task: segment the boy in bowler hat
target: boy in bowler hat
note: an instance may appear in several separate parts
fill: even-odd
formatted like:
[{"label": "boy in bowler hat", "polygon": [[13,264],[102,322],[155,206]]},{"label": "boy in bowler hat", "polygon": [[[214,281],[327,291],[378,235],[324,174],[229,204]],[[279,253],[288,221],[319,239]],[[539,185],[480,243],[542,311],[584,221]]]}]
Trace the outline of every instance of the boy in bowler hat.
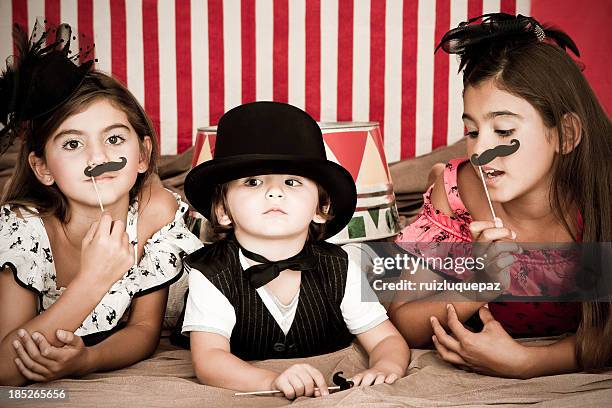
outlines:
[{"label": "boy in bowler hat", "polygon": [[239,106],[226,113],[219,121],[214,158],[195,167],[186,177],[185,192],[191,204],[210,221],[213,227],[223,238],[189,255],[185,260],[189,270],[189,294],[186,302],[182,332],[189,334],[194,367],[198,379],[205,384],[242,391],[278,390],[290,399],[301,396],[326,395],[328,391],[324,377],[319,370],[307,364],[294,364],[281,373],[253,366],[245,361],[278,358],[298,358],[330,353],[348,346],[356,337],[369,355],[369,369],[352,376],[355,385],[391,383],[404,375],[409,361],[409,349],[402,337],[388,319],[384,308],[379,302],[362,302],[362,273],[341,247],[322,241],[338,233],[351,219],[356,203],[356,188],[350,173],[341,166],[326,159],[322,135],[317,123],[306,113],[291,105],[272,102],[256,102]]}]

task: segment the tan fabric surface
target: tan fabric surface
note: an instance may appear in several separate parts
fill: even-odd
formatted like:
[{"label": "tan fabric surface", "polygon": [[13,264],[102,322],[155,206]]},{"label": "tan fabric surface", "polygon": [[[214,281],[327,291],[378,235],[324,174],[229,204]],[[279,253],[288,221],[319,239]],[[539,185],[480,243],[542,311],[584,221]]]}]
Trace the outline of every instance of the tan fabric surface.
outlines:
[{"label": "tan fabric surface", "polygon": [[[8,406],[49,407],[57,406],[82,407],[237,407],[273,407],[290,405],[309,407],[345,406],[358,407],[432,407],[483,406],[519,406],[524,405],[548,407],[604,407],[612,404],[612,371],[596,374],[569,374],[522,380],[496,378],[465,372],[443,362],[434,351],[426,350],[413,350],[409,374],[394,384],[352,389],[344,392],[338,392],[324,398],[309,398],[303,397],[291,402],[281,397],[267,397],[259,396],[235,397],[232,391],[197,384],[191,364],[189,351],[176,349],[164,339],[153,357],[130,367],[109,373],[97,373],[78,380],[65,379],[47,384],[37,384],[29,387],[64,388],[69,391],[70,402],[54,403],[49,402],[14,404]],[[364,368],[367,361],[364,355],[356,345],[334,353],[302,360],[319,368],[330,382],[334,372],[342,370],[347,377]],[[297,360],[268,360],[255,365],[279,370]]]}]

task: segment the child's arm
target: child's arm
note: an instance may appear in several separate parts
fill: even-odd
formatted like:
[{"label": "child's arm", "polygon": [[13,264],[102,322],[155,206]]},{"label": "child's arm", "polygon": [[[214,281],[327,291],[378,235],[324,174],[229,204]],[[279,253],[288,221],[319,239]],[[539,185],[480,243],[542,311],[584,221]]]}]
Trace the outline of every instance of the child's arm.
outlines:
[{"label": "child's arm", "polygon": [[[149,357],[155,350],[158,345],[162,322],[168,297],[168,288],[162,288],[151,293],[132,299],[130,314],[126,327],[111,336],[102,342],[90,348],[88,363],[83,374],[88,372],[105,371],[124,367]],[[144,191],[140,206],[141,212],[139,216],[138,231],[140,246],[140,255],[142,252],[142,245],[159,230],[173,220],[178,206],[176,199],[168,191],[164,189],[158,177],[155,177]]]},{"label": "child's arm", "polygon": [[80,337],[69,331],[58,330],[56,335],[58,340],[63,343],[62,347],[51,346],[44,336],[36,332],[31,334],[24,330],[25,334],[21,339],[23,346],[17,349],[18,358],[15,362],[23,376],[29,380],[40,382],[49,381],[71,375],[81,376],[91,372],[116,369],[132,364],[147,357],[154,351],[159,339],[159,334],[167,296],[167,288],[155,292],[134,300],[131,314],[126,327],[100,343],[91,347],[86,347]]},{"label": "child's arm", "polygon": [[[189,294],[186,302],[183,326],[183,332],[189,332],[193,364],[196,375],[200,382],[209,385],[243,391],[269,390],[274,379],[278,374],[269,370],[256,368],[231,354],[229,338],[233,330],[236,320],[234,308],[222,292],[217,289],[201,272],[195,269],[189,269]],[[207,328],[215,331],[205,330]]]},{"label": "child's arm", "polygon": [[[204,384],[229,389],[248,392],[249,391],[280,390],[287,398],[292,399],[298,396],[324,395],[328,394],[327,386],[323,375],[315,368],[307,364],[294,364],[282,373],[255,367],[250,364],[231,354],[229,340],[225,337],[216,333],[202,332],[191,332],[190,339],[193,364],[198,380]],[[319,393],[315,393],[314,387],[319,387]]]},{"label": "child's arm", "polygon": [[433,331],[430,320],[431,315],[437,317],[441,324],[447,328],[446,313],[446,305],[451,303],[455,306],[460,321],[464,322],[468,319],[481,307],[487,302],[469,302],[457,295],[457,301],[453,302],[453,294],[447,292],[429,297],[426,301],[400,302],[392,302],[389,307],[388,313],[391,320],[407,342],[410,347],[420,347],[428,345],[431,341]]},{"label": "child's arm", "polygon": [[[193,364],[198,379],[204,384],[247,392],[252,391],[278,390],[290,399],[299,396],[324,395],[328,393],[325,378],[318,370],[307,364],[294,364],[281,373],[255,367],[232,354],[229,339],[236,323],[236,315],[233,307],[224,294],[220,291],[197,269],[189,269],[189,293],[186,303],[182,332],[189,332]],[[315,386],[320,390],[314,391]]]},{"label": "child's arm", "polygon": [[0,385],[23,385],[27,381],[20,373],[13,360],[17,357],[12,343],[18,339],[15,328],[21,326],[24,322],[28,322],[36,316],[37,312],[37,302],[36,295],[32,292],[18,285],[15,281],[9,268],[4,268],[0,273],[0,365],[2,368],[0,371]]},{"label": "child's arm", "polygon": [[440,355],[444,360],[461,367],[466,367],[476,372],[488,375],[513,378],[528,378],[544,375],[550,375],[575,371],[579,368],[575,355],[575,336],[571,336],[548,346],[527,346],[519,343],[507,334],[499,322],[495,320],[487,308],[480,308],[480,317],[484,324],[483,330],[478,333],[474,333],[465,328],[458,320],[454,308],[449,305],[448,310],[449,326],[453,336],[448,335],[435,319],[431,319],[435,334],[434,343]]},{"label": "child's arm", "polygon": [[[450,292],[442,292],[414,302],[407,301],[395,302],[390,303],[388,312],[391,319],[411,347],[420,347],[430,344],[433,332],[429,317],[435,316],[443,326],[447,327],[447,319],[446,304],[453,304],[457,313],[458,318],[462,323],[468,319],[490,300],[494,300],[499,293],[487,297],[487,293],[480,293],[484,301],[475,301],[460,293]],[[493,222],[472,222],[470,229],[473,241],[483,244],[501,240],[512,241],[512,231],[506,228],[495,228]],[[431,202],[435,209],[449,216],[455,215],[449,204],[444,185],[444,172],[438,173],[431,196]],[[410,280],[422,279],[427,280],[433,272],[420,268]],[[506,269],[498,267],[492,280],[501,280]],[[458,175],[475,176],[469,167],[461,167]],[[511,244],[505,243],[507,252],[518,251],[518,245],[515,249]],[[504,261],[510,259],[506,257]]]},{"label": "child's arm", "polygon": [[[468,319],[482,307],[499,296],[500,292],[480,292],[476,294],[468,295],[464,293],[446,291],[436,293],[420,298],[416,301],[397,301],[391,302],[388,312],[390,319],[396,326],[411,347],[420,347],[430,344],[433,333],[430,318],[435,316],[444,328],[448,327],[447,314],[447,305],[453,304],[459,321],[464,322]],[[507,271],[505,266],[510,262],[514,262],[514,258],[505,257],[500,268],[495,265],[491,265],[487,267],[489,271],[494,270],[493,274],[500,276]],[[431,278],[427,275],[434,275],[431,271],[419,268],[413,276],[420,277],[426,281]],[[485,279],[478,274],[467,280],[479,282]],[[413,282],[418,278],[412,278]]]},{"label": "child's arm", "polygon": [[[23,346],[18,354],[23,361],[20,369],[30,380],[43,381],[68,375],[81,375],[91,371],[111,369],[127,365],[146,357],[154,351],[158,341],[160,324],[164,311],[167,288],[134,300],[128,326],[102,343],[92,348],[85,348],[80,337],[72,334],[105,294],[109,287],[119,275],[107,284],[100,281],[100,273],[86,273],[89,269],[88,265],[93,264],[97,267],[104,264],[103,259],[111,259],[112,270],[120,273],[128,270],[133,263],[133,251],[129,245],[123,222],[114,222],[113,229],[123,234],[113,234],[109,237],[97,231],[93,238],[109,238],[122,241],[122,251],[109,250],[98,244],[94,246],[93,251],[84,244],[81,261],[81,271],[57,301],[43,314],[36,316],[35,305],[32,319],[11,320],[11,324],[0,323],[0,327],[21,328],[26,334],[21,340]],[[145,206],[138,232],[150,235],[173,219],[177,205],[176,201],[168,191],[158,188],[153,190],[166,195],[165,200],[160,200],[160,194],[147,197]],[[126,338],[130,340],[135,338],[139,340],[135,347],[121,348],[114,348],[115,344],[124,344]],[[103,231],[106,224],[111,225],[110,215],[102,216],[98,230]],[[18,338],[14,332],[12,337],[7,340],[8,350],[14,354],[8,356],[11,360],[16,357],[14,351],[10,349],[13,340]],[[51,354],[45,359],[40,353],[43,349]],[[65,330],[64,337],[58,336],[57,328]],[[126,350],[127,354],[115,353],[117,349]],[[127,261],[124,265],[117,262],[123,258]],[[106,257],[106,253],[114,253],[115,257]],[[14,301],[12,305],[27,303]],[[16,369],[15,362],[11,362],[11,367]],[[36,361],[43,361],[42,367]],[[26,379],[20,376],[22,383]],[[63,361],[58,365],[57,360]],[[100,255],[100,249],[104,255]]]},{"label": "child's arm", "polygon": [[[446,305],[454,302],[460,320],[465,321],[487,302],[468,302],[463,295],[446,292],[441,294],[435,294],[427,298],[416,301],[394,301],[389,305],[388,312],[390,319],[406,340],[410,347],[420,347],[430,344],[433,332],[430,321],[430,316],[436,316],[442,324],[446,326]],[[435,180],[431,195],[432,205],[439,211],[449,216],[455,215],[448,201],[444,184],[444,171],[434,165],[429,177],[435,176]],[[431,276],[431,280],[436,278],[431,271],[419,267],[410,279],[414,281],[419,278],[425,281]]]},{"label": "child's arm", "polygon": [[410,359],[410,351],[405,341],[397,330],[388,319],[377,326],[357,335],[359,341],[369,355],[369,369],[357,374],[352,377],[355,385],[364,385],[379,384],[385,382],[389,384],[404,376]]},{"label": "child's arm", "polygon": [[255,367],[231,354],[229,340],[220,334],[205,332],[191,332],[190,337],[193,365],[198,380],[204,384],[240,391],[269,390],[278,373],[270,370]]},{"label": "child's arm", "polygon": [[0,384],[7,385],[23,385],[27,380],[19,371],[14,361],[17,355],[14,345],[15,341],[19,344],[20,338],[17,333],[20,327],[30,333],[37,332],[41,333],[56,346],[63,345],[55,338],[55,332],[57,328],[73,331],[77,329],[82,322],[103,296],[106,291],[102,285],[96,284],[87,276],[77,276],[56,302],[52,305],[42,314],[37,314],[37,297],[33,292],[20,286],[15,280],[12,272],[8,267],[0,272],[0,364],[3,368],[0,372]]},{"label": "child's arm", "polygon": [[348,330],[355,335],[370,357],[368,370],[353,376],[354,385],[367,385],[384,382],[391,383],[404,375],[409,362],[410,354],[408,346],[402,336],[388,319],[384,307],[380,304],[376,295],[368,284],[364,273],[353,259],[349,258],[345,290],[340,306],[341,313]]},{"label": "child's arm", "polygon": [[518,376],[524,379],[548,375],[553,375],[578,371],[580,367],[577,360],[575,351],[576,345],[576,335],[571,335],[555,343],[545,346],[530,346],[526,345],[526,365],[525,370]]},{"label": "child's arm", "polygon": [[[136,296],[132,301],[130,317],[125,328],[115,333],[107,339],[92,347],[85,347],[81,338],[69,332],[58,334],[58,338],[62,343],[62,347],[55,347],[47,343],[47,338],[54,339],[56,337],[39,336],[35,333],[26,335],[22,340],[28,353],[19,353],[26,367],[20,367],[22,374],[33,381],[46,381],[68,375],[83,375],[90,372],[109,370],[127,366],[147,357],[153,353],[158,343],[161,324],[167,298],[168,289],[164,288],[140,297]],[[139,254],[142,255],[145,243],[149,242],[149,253],[155,253],[155,243],[161,244],[165,255],[169,251],[178,251],[183,249],[178,243],[175,248],[171,239],[174,235],[167,231],[169,243],[158,237],[153,245],[147,240],[169,223],[175,218],[178,206],[176,199],[159,185],[155,184],[145,191],[142,202],[138,234],[140,238]],[[149,260],[143,267],[144,257],[141,261],[141,267],[158,268],[157,264],[168,264],[163,260]],[[26,366],[34,361],[43,366],[28,370]],[[189,246],[191,241],[199,242],[194,236],[193,240],[183,239],[181,245]],[[39,351],[48,354],[46,360],[35,354]],[[124,270],[129,269],[133,262],[133,252],[130,252],[130,264]],[[175,227],[175,233],[183,233],[180,227]]]},{"label": "child's arm", "polygon": [[129,318],[126,327],[118,331],[108,338],[94,346],[88,348],[89,352],[88,363],[84,371],[78,374],[84,375],[89,372],[106,371],[120,368],[133,364],[150,356],[155,350],[158,344],[167,300],[168,288],[163,288],[151,293],[133,299]]}]

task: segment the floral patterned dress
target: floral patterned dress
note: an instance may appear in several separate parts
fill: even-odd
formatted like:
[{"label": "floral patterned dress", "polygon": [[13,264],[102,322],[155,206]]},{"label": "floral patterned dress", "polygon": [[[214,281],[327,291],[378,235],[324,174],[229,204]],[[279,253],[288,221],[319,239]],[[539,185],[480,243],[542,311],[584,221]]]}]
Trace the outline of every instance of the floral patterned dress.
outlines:
[{"label": "floral patterned dress", "polygon": [[[119,280],[115,282],[91,313],[87,316],[75,333],[83,337],[84,343],[90,345],[100,341],[119,328],[120,323],[124,323],[129,314],[129,307],[133,298],[147,294],[167,286],[179,279],[183,271],[182,257],[200,248],[203,244],[186,228],[183,217],[189,207],[177,195],[173,193],[178,204],[178,208],[172,221],[156,232],[144,245],[143,254],[139,262],[134,264]],[[22,209],[18,212],[8,204],[0,207],[0,266],[10,268],[17,283],[23,287],[36,293],[38,297],[38,313],[45,311],[59,298],[66,288],[56,286],[56,272],[50,243],[42,220],[34,209],[29,212]],[[137,242],[138,202],[136,200],[128,209],[126,231],[131,242],[136,248]]]},{"label": "floral patterned dress", "polygon": [[[580,318],[580,304],[572,302],[533,301],[519,301],[529,297],[561,296],[571,292],[574,284],[574,270],[576,258],[561,251],[562,250],[528,251],[515,255],[516,261],[510,268],[510,285],[503,298],[509,301],[489,303],[489,310],[511,335],[531,336],[552,335],[576,331]],[[457,186],[457,168],[468,159],[462,158],[449,161],[444,170],[444,186],[450,207],[455,215],[449,216],[434,208],[431,202],[433,184],[424,195],[424,203],[423,208],[414,221],[403,229],[396,240],[403,246],[410,243],[459,243],[468,243],[472,241],[469,228],[472,218],[462,201]],[[440,257],[447,256],[450,246],[433,246],[423,256]],[[471,276],[467,273],[461,275],[445,269],[444,273],[454,278],[463,279]],[[578,222],[581,227],[581,219],[579,215]],[[426,247],[419,245],[420,249]]]}]

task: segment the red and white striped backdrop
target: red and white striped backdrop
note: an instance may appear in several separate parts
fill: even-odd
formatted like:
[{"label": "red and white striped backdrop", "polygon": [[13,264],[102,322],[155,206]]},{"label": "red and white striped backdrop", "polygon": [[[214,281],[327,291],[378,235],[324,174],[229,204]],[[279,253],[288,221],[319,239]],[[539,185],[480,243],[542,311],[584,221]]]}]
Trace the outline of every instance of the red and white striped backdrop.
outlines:
[{"label": "red and white striped backdrop", "polygon": [[163,155],[181,152],[191,146],[198,127],[216,124],[222,113],[239,104],[257,100],[273,100],[291,103],[304,109],[319,121],[378,121],[382,125],[386,155],[389,162],[422,154],[463,136],[461,90],[456,58],[441,52],[433,55],[435,44],[447,30],[470,17],[496,11],[530,15],[531,0],[159,0],[0,0],[0,57],[12,55],[11,28],[13,23],[27,24],[30,31],[37,16],[44,16],[51,22],[69,22],[77,31],[95,37],[97,68],[110,73],[124,82],[143,104],[159,132]]}]

